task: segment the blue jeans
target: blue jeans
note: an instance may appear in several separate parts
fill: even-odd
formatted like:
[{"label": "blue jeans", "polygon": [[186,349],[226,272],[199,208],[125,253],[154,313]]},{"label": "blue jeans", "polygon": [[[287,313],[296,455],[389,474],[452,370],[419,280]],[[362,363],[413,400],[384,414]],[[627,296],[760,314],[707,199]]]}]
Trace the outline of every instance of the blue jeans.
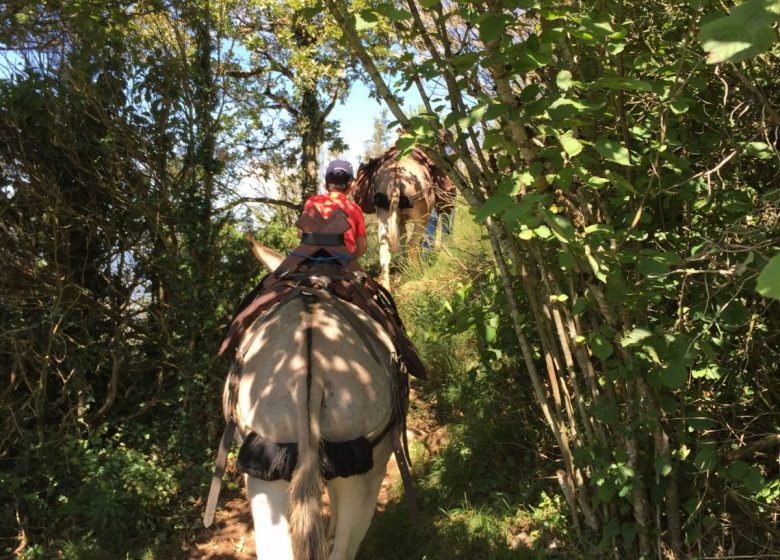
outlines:
[{"label": "blue jeans", "polygon": [[451,234],[453,217],[453,210],[439,214],[435,208],[432,212],[426,227],[426,231],[422,246],[424,249],[429,250],[433,248],[435,244],[436,231],[438,226],[439,221],[441,221],[442,241]]}]

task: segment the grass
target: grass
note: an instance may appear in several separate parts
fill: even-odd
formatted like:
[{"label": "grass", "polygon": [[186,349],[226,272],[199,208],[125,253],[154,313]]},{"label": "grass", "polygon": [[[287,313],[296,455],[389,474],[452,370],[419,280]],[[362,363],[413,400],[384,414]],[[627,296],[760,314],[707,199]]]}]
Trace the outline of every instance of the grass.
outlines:
[{"label": "grass", "polygon": [[429,380],[412,384],[416,394],[410,408],[410,427],[423,438],[412,447],[416,499],[421,518],[415,523],[411,520],[399,481],[384,511],[377,515],[357,558],[364,560],[413,560],[577,558],[567,551],[570,537],[565,505],[561,501],[550,463],[539,458],[553,452],[531,396],[509,358],[487,359],[476,328],[453,330],[454,315],[446,305],[466,286],[486,281],[492,266],[481,226],[474,223],[465,207],[458,207],[453,235],[437,250],[423,253],[419,262],[403,261],[393,289],[401,315],[429,370]]}]

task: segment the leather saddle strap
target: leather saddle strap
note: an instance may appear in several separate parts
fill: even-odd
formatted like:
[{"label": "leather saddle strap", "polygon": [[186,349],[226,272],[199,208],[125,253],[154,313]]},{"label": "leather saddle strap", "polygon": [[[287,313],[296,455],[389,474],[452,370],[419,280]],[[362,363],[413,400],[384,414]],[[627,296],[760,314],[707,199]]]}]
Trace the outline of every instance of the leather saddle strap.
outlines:
[{"label": "leather saddle strap", "polygon": [[345,243],[344,238],[344,234],[340,233],[307,232],[302,234],[301,243],[310,245],[325,246],[344,246]]},{"label": "leather saddle strap", "polygon": [[417,509],[415,493],[413,488],[411,475],[404,451],[401,445],[401,438],[400,429],[398,423],[394,423],[393,428],[393,449],[396,460],[402,479],[412,522],[417,525],[419,521],[419,514]]},{"label": "leather saddle strap", "polygon": [[226,464],[227,459],[227,455],[234,438],[236,428],[236,424],[231,420],[229,420],[223,433],[221,440],[215,465],[215,470],[212,479],[203,520],[205,528],[211,526],[213,522]]}]

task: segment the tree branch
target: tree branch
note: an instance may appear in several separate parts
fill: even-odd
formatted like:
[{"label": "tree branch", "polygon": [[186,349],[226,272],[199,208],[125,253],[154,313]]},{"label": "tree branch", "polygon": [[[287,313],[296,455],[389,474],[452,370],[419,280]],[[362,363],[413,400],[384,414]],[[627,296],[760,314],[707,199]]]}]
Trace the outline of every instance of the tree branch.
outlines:
[{"label": "tree branch", "polygon": [[241,197],[219,209],[220,212],[226,212],[234,208],[243,204],[255,203],[256,204],[265,204],[284,207],[296,211],[302,211],[302,204],[295,203],[284,200],[262,197]]}]

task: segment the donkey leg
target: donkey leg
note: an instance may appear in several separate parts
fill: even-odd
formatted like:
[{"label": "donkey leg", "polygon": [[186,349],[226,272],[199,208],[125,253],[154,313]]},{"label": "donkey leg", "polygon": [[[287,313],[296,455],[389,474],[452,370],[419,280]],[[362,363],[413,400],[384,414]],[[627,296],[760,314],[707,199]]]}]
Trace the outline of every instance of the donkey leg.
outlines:
[{"label": "donkey leg", "polygon": [[407,244],[409,257],[413,262],[418,262],[420,249],[423,240],[426,234],[427,216],[425,217],[415,218],[411,220],[412,226],[412,230],[409,235]]},{"label": "donkey leg", "polygon": [[283,480],[269,482],[252,477],[247,477],[247,490],[251,505],[254,525],[257,556],[259,560],[293,560],[292,545],[288,529],[287,510],[287,490],[289,483]]},{"label": "donkey leg", "polygon": [[381,271],[381,276],[380,281],[384,287],[390,288],[390,274],[389,276],[391,258],[389,234],[387,223],[389,217],[387,210],[377,209],[377,218],[379,245],[379,260]]},{"label": "donkey leg", "polygon": [[362,541],[366,534],[376,509],[378,495],[385,474],[390,453],[390,444],[386,441],[375,449],[374,458],[374,467],[364,475],[332,479],[328,484],[328,491],[331,498],[332,520],[335,524],[335,538],[333,551],[329,560],[354,560]]}]

